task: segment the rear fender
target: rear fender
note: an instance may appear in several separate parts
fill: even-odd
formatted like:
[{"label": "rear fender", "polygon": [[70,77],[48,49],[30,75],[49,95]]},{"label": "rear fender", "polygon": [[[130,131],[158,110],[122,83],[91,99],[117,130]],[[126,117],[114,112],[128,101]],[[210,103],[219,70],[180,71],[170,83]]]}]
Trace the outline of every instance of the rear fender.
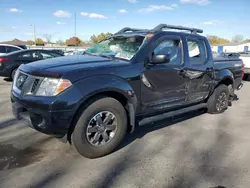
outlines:
[{"label": "rear fender", "polygon": [[222,69],[224,70],[220,70],[215,79],[216,80],[216,84],[215,88],[216,87],[221,84],[223,83],[224,84],[228,86],[228,85],[232,85],[233,89],[234,87],[234,77],[233,73],[230,70],[226,69]]}]

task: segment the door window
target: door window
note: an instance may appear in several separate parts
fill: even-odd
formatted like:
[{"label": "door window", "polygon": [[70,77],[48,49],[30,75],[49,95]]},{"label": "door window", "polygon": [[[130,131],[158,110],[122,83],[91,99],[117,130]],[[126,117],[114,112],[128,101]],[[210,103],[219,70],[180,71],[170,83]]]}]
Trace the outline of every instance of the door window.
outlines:
[{"label": "door window", "polygon": [[170,57],[170,62],[166,64],[169,65],[180,65],[181,63],[181,45],[180,40],[167,39],[163,41],[154,49],[153,55],[169,55]]},{"label": "door window", "polygon": [[28,59],[28,58],[32,58],[31,53],[29,52],[25,53],[24,53],[19,56],[19,58]]},{"label": "door window", "polygon": [[6,51],[7,53],[14,52],[20,50],[19,48],[14,47],[10,46],[6,46]]},{"label": "door window", "polygon": [[41,57],[44,59],[47,59],[55,57],[54,56],[48,53],[42,52],[40,52]]},{"label": "door window", "polygon": [[189,59],[190,64],[205,64],[205,63],[207,59],[207,54],[205,44],[203,41],[195,40],[188,40],[187,45],[188,43],[188,47]]},{"label": "door window", "polygon": [[6,53],[6,51],[5,46],[0,46],[0,53]]}]

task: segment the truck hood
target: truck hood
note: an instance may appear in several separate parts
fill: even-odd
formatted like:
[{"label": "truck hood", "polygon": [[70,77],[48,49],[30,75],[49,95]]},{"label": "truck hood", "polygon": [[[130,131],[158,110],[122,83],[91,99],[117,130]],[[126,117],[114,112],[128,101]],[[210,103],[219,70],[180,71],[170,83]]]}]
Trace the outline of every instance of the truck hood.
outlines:
[{"label": "truck hood", "polygon": [[28,73],[39,76],[43,76],[44,73],[48,74],[49,73],[54,73],[50,76],[56,77],[60,77],[65,75],[68,74],[73,71],[77,71],[95,69],[114,67],[119,66],[126,65],[130,64],[126,61],[117,60],[111,60],[108,58],[96,56],[82,55],[74,56],[66,56],[55,58],[44,60],[38,61],[24,65],[21,66],[20,69],[21,70]]}]

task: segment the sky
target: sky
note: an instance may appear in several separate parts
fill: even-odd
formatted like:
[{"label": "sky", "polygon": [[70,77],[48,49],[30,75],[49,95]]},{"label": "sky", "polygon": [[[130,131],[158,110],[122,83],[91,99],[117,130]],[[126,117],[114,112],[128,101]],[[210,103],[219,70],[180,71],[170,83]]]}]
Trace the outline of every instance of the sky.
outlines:
[{"label": "sky", "polygon": [[150,29],[161,23],[187,26],[200,28],[204,30],[204,35],[216,35],[224,38],[231,39],[234,35],[238,34],[242,35],[246,38],[250,38],[250,15],[248,11],[250,11],[250,0],[38,0],[0,0],[0,41],[7,41],[16,38],[22,40],[34,40],[34,27],[35,25],[36,35],[44,39],[44,35],[50,35],[53,41],[64,40],[74,36],[75,29],[74,27],[76,15],[76,34],[82,40],[88,40],[91,35],[103,32],[109,32],[113,33],[124,27],[133,27],[137,28]]}]

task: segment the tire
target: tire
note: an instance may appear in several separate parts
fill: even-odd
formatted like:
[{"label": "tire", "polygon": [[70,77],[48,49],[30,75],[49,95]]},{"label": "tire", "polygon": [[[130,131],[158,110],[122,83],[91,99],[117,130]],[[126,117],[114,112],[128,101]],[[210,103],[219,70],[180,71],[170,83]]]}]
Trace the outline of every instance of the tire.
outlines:
[{"label": "tire", "polygon": [[14,80],[15,72],[16,74],[17,69],[15,69],[11,72],[11,76],[12,82]]},{"label": "tire", "polygon": [[[93,102],[83,111],[78,120],[72,134],[72,143],[78,153],[85,157],[90,158],[95,158],[99,157],[104,156],[111,153],[121,143],[125,136],[127,131],[127,116],[126,112],[124,108],[119,101],[113,98],[107,97],[102,97],[104,98],[98,99]],[[96,135],[100,135],[100,129],[99,132],[91,133],[86,132],[91,129],[90,124],[97,124],[97,117],[104,117],[101,115],[107,115],[107,114],[111,115],[113,119],[111,119],[112,123],[117,124],[113,134],[115,136],[111,136],[111,132],[106,132],[108,135],[110,140],[105,143],[104,144],[105,140],[103,136],[102,137],[103,132],[99,137],[98,141],[93,141]],[[95,128],[96,129],[101,126],[96,125]],[[103,125],[106,122],[103,120]]]},{"label": "tire", "polygon": [[[228,86],[227,86],[223,84],[221,85],[220,85],[216,88],[215,89],[213,93],[209,98],[207,102],[208,108],[208,113],[215,114],[222,113],[228,108],[229,100],[229,91]],[[223,98],[223,102],[221,102],[221,98]],[[221,107],[220,105],[221,103]]]}]

